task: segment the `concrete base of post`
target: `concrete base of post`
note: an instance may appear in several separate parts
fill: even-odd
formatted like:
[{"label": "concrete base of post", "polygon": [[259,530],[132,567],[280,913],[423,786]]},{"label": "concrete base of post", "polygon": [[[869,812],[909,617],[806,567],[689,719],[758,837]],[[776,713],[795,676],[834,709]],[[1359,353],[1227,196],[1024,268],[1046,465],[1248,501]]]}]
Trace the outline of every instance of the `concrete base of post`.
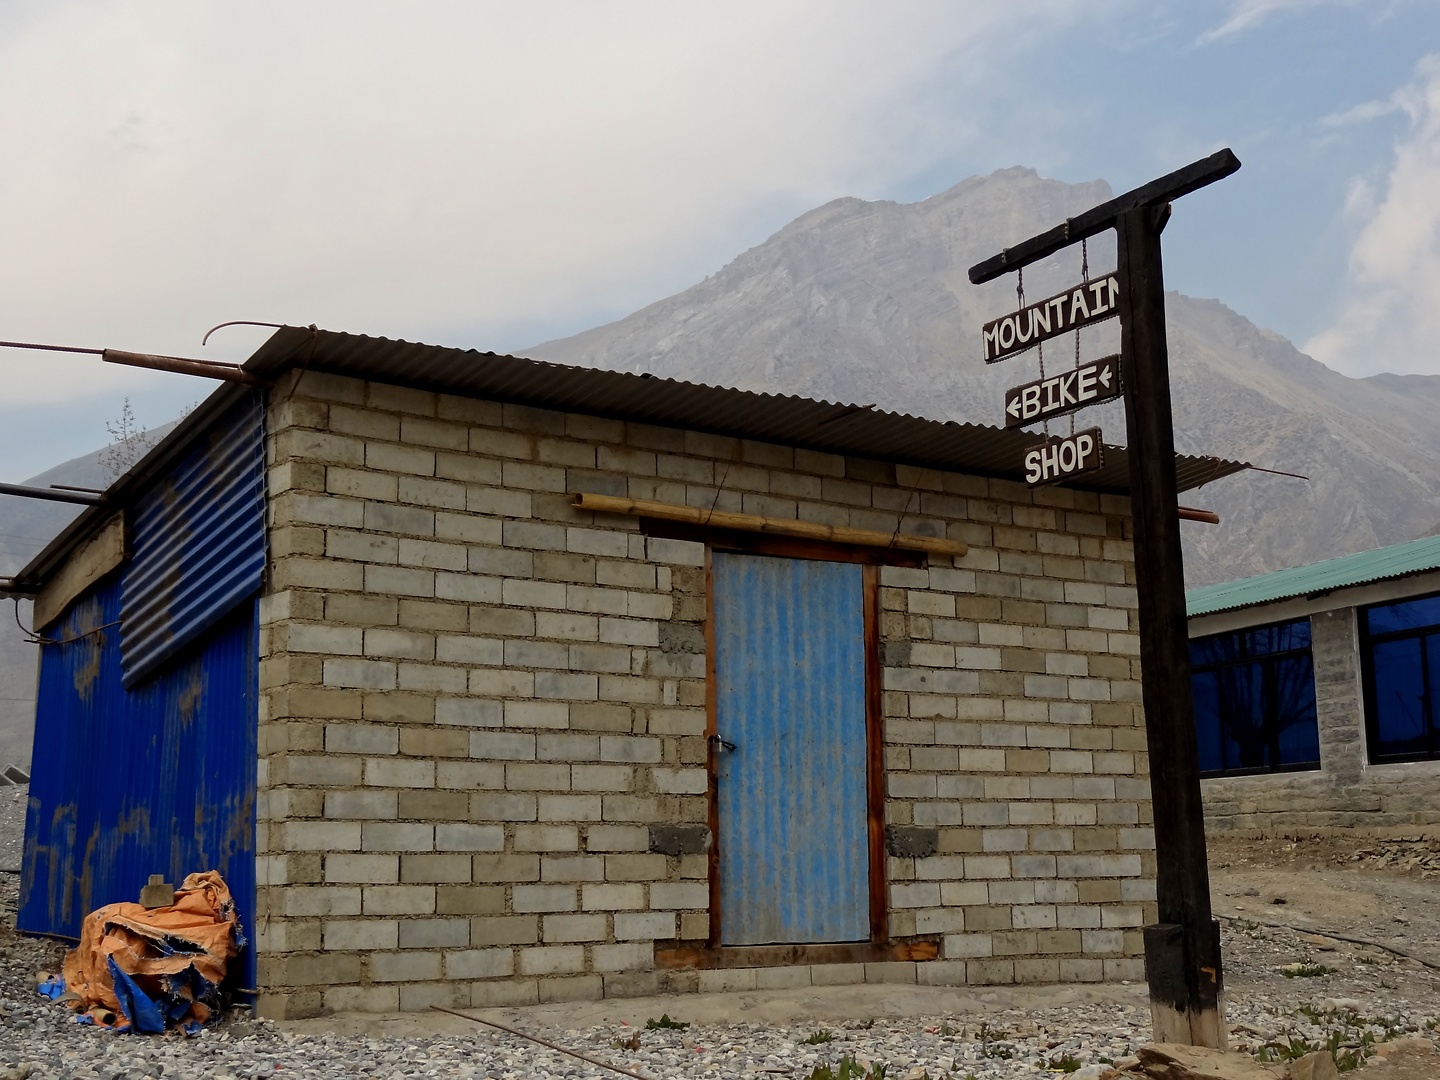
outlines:
[{"label": "concrete base of post", "polygon": [[1152,1025],[1152,1040],[1157,1043],[1186,1044],[1224,1050],[1228,1049],[1228,1039],[1224,1016],[1223,996],[1214,1008],[1195,1011],[1181,1011],[1168,1004],[1151,1001]]}]

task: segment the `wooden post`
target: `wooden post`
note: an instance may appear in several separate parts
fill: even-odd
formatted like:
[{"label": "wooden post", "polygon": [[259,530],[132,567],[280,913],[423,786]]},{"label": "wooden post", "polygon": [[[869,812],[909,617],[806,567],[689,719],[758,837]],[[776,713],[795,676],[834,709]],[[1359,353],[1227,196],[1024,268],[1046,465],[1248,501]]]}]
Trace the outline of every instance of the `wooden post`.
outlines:
[{"label": "wooden post", "polygon": [[1155,1040],[1222,1048],[1226,1045],[1218,926],[1212,918],[1195,728],[1177,494],[1160,235],[1170,211],[1169,203],[1156,207],[1144,206],[1119,213],[1116,223],[1121,286],[1120,310],[1122,354],[1128,384],[1125,392],[1143,680],[1142,692],[1147,732],[1157,853],[1158,925],[1145,928],[1146,964]]},{"label": "wooden post", "polygon": [[[1227,148],[1098,206],[969,268],[970,282],[980,284],[1016,270],[1112,227],[1117,230],[1120,286],[1117,308],[1121,326],[1142,669],[1142,696],[1146,719],[1156,844],[1158,924],[1144,928],[1147,973],[1155,1040],[1224,1048],[1223,981],[1218,927],[1211,912],[1189,658],[1165,324],[1160,236],[1175,199],[1222,179],[1240,169],[1240,160]],[[1219,521],[1213,513],[1187,511],[1190,519]]]}]

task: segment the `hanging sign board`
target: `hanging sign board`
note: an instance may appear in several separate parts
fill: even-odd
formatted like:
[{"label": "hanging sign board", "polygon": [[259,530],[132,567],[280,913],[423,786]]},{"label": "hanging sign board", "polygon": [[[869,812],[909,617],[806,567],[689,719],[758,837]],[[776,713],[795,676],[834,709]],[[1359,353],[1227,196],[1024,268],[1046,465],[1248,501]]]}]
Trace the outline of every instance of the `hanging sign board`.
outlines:
[{"label": "hanging sign board", "polygon": [[1074,412],[1082,408],[1113,400],[1121,395],[1120,356],[1112,355],[1051,376],[1007,390],[1005,396],[1005,427],[1014,428]]},{"label": "hanging sign board", "polygon": [[981,328],[985,363],[994,363],[1045,340],[1115,316],[1120,292],[1118,274],[1113,273],[1094,281],[1082,284],[986,324]]},{"label": "hanging sign board", "polygon": [[1081,474],[1097,470],[1103,466],[1103,443],[1100,429],[1093,428],[1062,437],[1052,438],[1026,453],[1024,460],[1026,482],[1032,486],[1066,480]]}]

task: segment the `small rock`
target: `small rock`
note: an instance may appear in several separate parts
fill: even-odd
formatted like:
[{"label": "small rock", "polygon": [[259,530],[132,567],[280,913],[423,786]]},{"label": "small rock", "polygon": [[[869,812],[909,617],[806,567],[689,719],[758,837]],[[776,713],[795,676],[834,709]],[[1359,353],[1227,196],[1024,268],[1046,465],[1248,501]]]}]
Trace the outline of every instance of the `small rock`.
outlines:
[{"label": "small rock", "polygon": [[1139,1048],[1140,1074],[1166,1080],[1279,1080],[1282,1074],[1257,1062],[1247,1055],[1210,1048],[1175,1044],[1154,1044]]},{"label": "small rock", "polygon": [[1436,1046],[1428,1039],[1418,1038],[1395,1040],[1379,1044],[1374,1049],[1375,1056],[1386,1057],[1398,1054],[1420,1053],[1434,1055]]},{"label": "small rock", "polygon": [[1317,1051],[1289,1063],[1285,1075],[1286,1080],[1338,1080],[1339,1073],[1334,1059],[1328,1051]]}]

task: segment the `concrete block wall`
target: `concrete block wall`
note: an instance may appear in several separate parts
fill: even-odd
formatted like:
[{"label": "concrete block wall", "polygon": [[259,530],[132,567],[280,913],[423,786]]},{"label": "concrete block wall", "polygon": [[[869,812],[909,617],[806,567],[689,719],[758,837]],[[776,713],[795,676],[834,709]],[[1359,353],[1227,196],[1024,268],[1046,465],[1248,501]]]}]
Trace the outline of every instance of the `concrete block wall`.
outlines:
[{"label": "concrete block wall", "polygon": [[[1357,609],[1350,605],[1310,613],[1321,769],[1202,780],[1207,828],[1216,831],[1240,831],[1270,834],[1336,829],[1396,830],[1408,833],[1422,827],[1428,834],[1440,830],[1440,762],[1420,762],[1371,765],[1367,757]],[[1254,625],[1264,625],[1263,611]]]},{"label": "concrete block wall", "polygon": [[[535,410],[312,373],[272,391],[268,432],[271,567],[262,609],[257,941],[262,1013],[297,1017],[327,1010],[480,1006],[680,990],[867,980],[995,983],[1141,977],[1139,926],[1153,918],[1153,860],[1127,500],[941,473],[669,429]],[[576,511],[569,496],[582,490],[893,531],[902,513],[906,529],[966,539],[970,555],[882,571],[887,842],[891,936],[939,936],[942,959],[928,964],[829,965],[778,970],[666,971],[654,969],[655,942],[701,941],[709,934],[703,545],[644,536],[634,518]]]}]

